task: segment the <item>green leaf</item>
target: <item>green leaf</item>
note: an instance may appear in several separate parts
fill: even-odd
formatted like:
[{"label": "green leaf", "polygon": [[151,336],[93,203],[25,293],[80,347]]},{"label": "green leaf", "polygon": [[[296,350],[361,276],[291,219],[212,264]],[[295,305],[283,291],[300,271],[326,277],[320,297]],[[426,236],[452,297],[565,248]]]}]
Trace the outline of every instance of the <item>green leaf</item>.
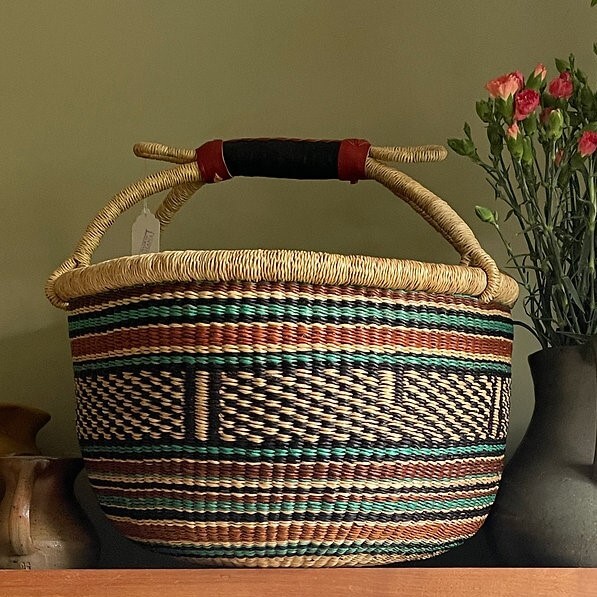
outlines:
[{"label": "green leaf", "polygon": [[469,140],[472,140],[471,133],[471,129],[469,124],[467,123],[469,122],[465,122],[463,129],[464,132],[466,136]]},{"label": "green leaf", "polygon": [[556,57],[555,62],[555,63],[557,70],[561,73],[565,71],[570,69],[570,66],[568,62],[564,60],[557,58]]},{"label": "green leaf", "polygon": [[474,143],[468,139],[463,139],[451,138],[447,140],[448,145],[453,151],[459,155],[466,157],[473,157],[476,153],[476,149]]},{"label": "green leaf", "polygon": [[572,172],[571,171],[570,167],[567,167],[567,166],[562,168],[558,176],[557,181],[558,185],[561,187],[565,187],[568,183],[571,177]]},{"label": "green leaf", "polygon": [[552,108],[556,106],[556,98],[555,98],[548,93],[546,92],[542,94],[541,103],[544,108]]},{"label": "green leaf", "polygon": [[576,75],[578,79],[582,84],[586,84],[588,79],[587,78],[586,74],[581,70],[579,69],[576,70]]},{"label": "green leaf", "polygon": [[[593,50],[596,55],[597,55],[597,43],[596,41],[593,45]],[[593,0],[593,1],[597,1],[597,0]]]},{"label": "green leaf", "polygon": [[566,290],[569,295],[572,299],[575,304],[582,310],[583,306],[581,299],[574,285],[568,276],[564,276],[562,279]]},{"label": "green leaf", "polygon": [[582,117],[578,114],[577,113],[573,113],[568,116],[569,123],[572,128],[576,128],[581,125],[583,121]]},{"label": "green leaf", "polygon": [[597,5],[597,0],[591,0],[591,7],[595,7],[593,6]]},{"label": "green leaf", "polygon": [[592,120],[597,116],[595,97],[593,93],[588,86],[583,86],[580,91],[579,96],[580,101],[580,105],[582,112],[587,119]]},{"label": "green leaf", "polygon": [[481,100],[477,102],[475,106],[477,114],[482,121],[486,123],[491,122],[493,112],[489,101]]},{"label": "green leaf", "polygon": [[499,157],[502,151],[503,147],[503,138],[504,132],[500,125],[494,122],[493,122],[488,125],[487,130],[487,135],[490,145],[490,150],[493,156]]},{"label": "green leaf", "polygon": [[577,153],[575,153],[572,157],[570,161],[570,166],[573,171],[586,171],[586,168],[584,164],[583,158]]}]

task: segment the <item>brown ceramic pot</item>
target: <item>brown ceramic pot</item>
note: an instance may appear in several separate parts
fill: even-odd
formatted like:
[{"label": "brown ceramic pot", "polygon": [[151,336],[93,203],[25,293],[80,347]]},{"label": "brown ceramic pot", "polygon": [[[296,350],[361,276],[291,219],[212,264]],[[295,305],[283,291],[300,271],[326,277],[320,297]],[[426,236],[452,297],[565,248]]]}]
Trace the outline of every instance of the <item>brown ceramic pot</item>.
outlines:
[{"label": "brown ceramic pot", "polygon": [[38,456],[10,456],[0,458],[0,479],[6,488],[0,507],[0,568],[19,569],[84,568],[96,566],[99,556],[99,542],[94,529],[74,496],[73,483],[82,466],[81,458],[53,458]]},{"label": "brown ceramic pot", "polygon": [[40,409],[14,404],[0,403],[0,456],[15,454],[40,454],[36,444],[36,436],[39,431],[51,418],[50,414]]}]

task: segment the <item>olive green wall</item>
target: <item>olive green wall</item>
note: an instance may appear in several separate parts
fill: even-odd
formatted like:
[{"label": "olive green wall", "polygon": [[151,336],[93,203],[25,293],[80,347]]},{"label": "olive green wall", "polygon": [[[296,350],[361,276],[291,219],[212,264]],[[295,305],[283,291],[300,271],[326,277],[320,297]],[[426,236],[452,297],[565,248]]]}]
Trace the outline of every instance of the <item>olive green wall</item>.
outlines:
[{"label": "olive green wall", "polygon": [[[574,51],[588,73],[595,72],[592,51],[597,13],[586,0],[490,0],[302,1],[49,1],[5,0],[0,3],[0,110],[2,226],[0,230],[0,372],[2,400],[40,406],[53,414],[53,420],[40,435],[41,449],[53,455],[78,452],[74,430],[74,398],[64,314],[46,303],[42,287],[48,274],[69,254],[91,216],[122,186],[157,169],[157,164],[140,162],[131,152],[133,142],[147,140],[192,147],[214,137],[285,136],[314,138],[365,137],[377,144],[444,143],[447,137],[460,135],[463,120],[470,120],[480,138],[473,107],[488,79],[516,68],[528,74],[539,60],[547,64],[553,77],[553,58]],[[406,206],[374,183],[298,182],[239,179],[204,190],[182,213],[163,238],[164,248],[297,248],[454,262],[458,255]],[[492,202],[492,194],[480,171],[452,153],[445,163],[404,168],[453,205],[474,228],[485,247],[503,264],[503,252],[491,231],[474,221],[473,204]],[[527,333],[518,329],[515,348],[510,449],[518,443],[533,406],[525,356],[537,347]],[[109,530],[98,513],[84,480],[79,489],[107,544],[103,562],[108,565],[161,564],[162,559],[148,560]],[[96,259],[127,253],[132,215],[108,235]]]}]

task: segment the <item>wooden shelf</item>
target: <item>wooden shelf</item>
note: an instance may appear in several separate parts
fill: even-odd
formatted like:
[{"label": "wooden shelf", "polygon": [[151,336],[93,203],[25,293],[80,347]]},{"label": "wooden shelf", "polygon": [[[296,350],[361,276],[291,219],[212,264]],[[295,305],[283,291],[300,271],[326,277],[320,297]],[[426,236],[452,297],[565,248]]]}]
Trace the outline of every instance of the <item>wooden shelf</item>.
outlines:
[{"label": "wooden shelf", "polygon": [[597,569],[425,568],[344,568],[340,569],[303,569],[235,570],[220,569],[200,570],[154,570],[124,569],[100,570],[0,571],[0,595],[8,597],[197,597],[397,597],[417,596],[442,597],[452,596],[465,597],[548,597],[597,597]]}]

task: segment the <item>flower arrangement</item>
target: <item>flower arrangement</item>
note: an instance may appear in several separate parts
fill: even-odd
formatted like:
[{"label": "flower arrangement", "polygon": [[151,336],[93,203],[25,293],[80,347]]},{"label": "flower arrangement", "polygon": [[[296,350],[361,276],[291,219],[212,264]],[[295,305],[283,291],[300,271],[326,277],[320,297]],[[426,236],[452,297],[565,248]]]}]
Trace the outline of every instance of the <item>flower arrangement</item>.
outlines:
[{"label": "flower arrangement", "polygon": [[515,221],[518,231],[512,243],[507,239],[496,211],[480,205],[474,208],[478,217],[495,228],[507,249],[509,266],[525,291],[524,308],[533,326],[524,325],[536,336],[543,348],[582,343],[597,332],[597,296],[596,247],[597,197],[595,185],[597,152],[597,96],[590,86],[585,73],[576,66],[573,54],[567,60],[556,60],[557,75],[548,82],[547,69],[539,63],[526,79],[519,70],[488,81],[485,87],[490,97],[476,103],[476,113],[485,125],[490,152],[486,160],[480,158],[468,124],[464,125],[464,139],[448,139],[449,146],[458,154],[466,157],[483,169],[497,199],[506,204],[505,220]]}]

